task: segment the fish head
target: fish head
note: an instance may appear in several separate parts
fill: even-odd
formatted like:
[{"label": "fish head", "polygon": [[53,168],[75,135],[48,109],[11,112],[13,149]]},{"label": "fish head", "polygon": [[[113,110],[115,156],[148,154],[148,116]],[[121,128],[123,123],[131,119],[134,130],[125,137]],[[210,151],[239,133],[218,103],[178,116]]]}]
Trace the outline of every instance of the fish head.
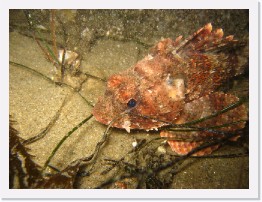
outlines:
[{"label": "fish head", "polygon": [[99,98],[93,110],[93,114],[96,120],[104,124],[119,128],[123,128],[130,132],[130,129],[156,130],[162,126],[168,125],[178,118],[183,108],[185,91],[184,82],[183,78],[179,77],[173,77],[162,68],[166,65],[159,66],[159,61],[148,61],[148,59],[144,59],[136,64],[136,65],[121,73],[113,75],[108,78],[106,90],[103,96]]}]

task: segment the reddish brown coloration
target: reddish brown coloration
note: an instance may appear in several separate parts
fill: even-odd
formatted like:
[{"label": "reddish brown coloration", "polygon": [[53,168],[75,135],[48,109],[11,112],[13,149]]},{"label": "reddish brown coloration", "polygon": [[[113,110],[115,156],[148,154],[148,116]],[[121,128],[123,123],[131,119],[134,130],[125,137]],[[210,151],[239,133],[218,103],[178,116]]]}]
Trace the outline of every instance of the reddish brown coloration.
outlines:
[{"label": "reddish brown coloration", "polygon": [[[183,112],[179,118],[176,123],[183,123],[188,122],[202,118],[212,114],[223,109],[229,105],[238,101],[238,98],[233,95],[220,92],[216,92],[205,96],[191,102],[185,104]],[[229,123],[235,122],[241,120],[247,120],[247,116],[246,107],[243,105],[236,108],[219,115],[213,118],[194,125],[194,127],[207,128],[211,126],[220,126]],[[191,132],[190,136],[202,138],[202,141],[192,141],[188,142],[178,141],[172,140],[168,142],[173,150],[177,153],[182,154],[187,154],[188,152],[204,143],[203,139],[206,137],[215,136],[212,132],[200,132]],[[220,130],[231,132],[235,131],[239,129],[244,128],[246,122],[242,122],[235,124],[230,124],[229,126],[221,128]],[[215,145],[204,149],[194,154],[196,156],[200,156],[206,154],[210,154],[213,150],[217,149],[219,145]],[[176,136],[182,135],[186,132],[180,132],[172,133],[169,131],[162,131],[160,135],[163,137],[176,138]],[[236,140],[239,138],[236,136],[230,140]]]},{"label": "reddish brown coloration", "polygon": [[[161,41],[152,49],[150,54],[136,64],[125,71],[112,76],[108,79],[107,88],[104,96],[99,99],[93,111],[95,117],[100,123],[109,124],[112,120],[112,126],[120,128],[125,128],[128,132],[132,129],[138,129],[151,130],[167,125],[184,123],[210,115],[238,101],[237,97],[233,95],[220,92],[216,92],[218,87],[229,79],[242,73],[248,62],[248,57],[246,52],[240,51],[244,48],[231,36],[223,38],[223,29],[218,29],[212,32],[212,25],[208,24],[187,39],[183,41],[181,35],[174,41],[170,39],[165,39]],[[236,108],[211,119],[205,121],[194,125],[194,127],[207,127],[225,124],[241,120],[247,120],[247,110],[243,104]],[[198,142],[194,141],[188,142],[169,140],[168,142],[173,150],[180,154],[185,154],[205,141],[203,140]],[[245,121],[225,127],[220,130],[231,132],[244,128]],[[190,132],[196,137],[206,137],[214,135],[209,132],[198,132]],[[218,147],[216,144],[213,148],[207,148],[194,155],[203,155],[209,153]],[[162,131],[160,136],[167,137],[172,137],[176,136],[177,132],[172,132]],[[136,102],[134,107],[128,104],[131,99]]]},{"label": "reddish brown coloration", "polygon": [[127,185],[123,182],[117,181],[118,182],[114,182],[116,183],[114,184],[116,188],[121,189],[127,189]]}]

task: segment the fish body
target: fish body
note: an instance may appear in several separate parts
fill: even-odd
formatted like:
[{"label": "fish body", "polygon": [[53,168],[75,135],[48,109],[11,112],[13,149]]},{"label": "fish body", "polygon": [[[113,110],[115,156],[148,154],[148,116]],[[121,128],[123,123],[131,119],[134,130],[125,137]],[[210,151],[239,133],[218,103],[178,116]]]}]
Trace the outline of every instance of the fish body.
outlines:
[{"label": "fish body", "polygon": [[[107,87],[104,96],[99,98],[93,110],[93,114],[97,121],[107,125],[110,124],[114,127],[123,128],[130,132],[130,129],[153,130],[157,130],[163,126],[183,124],[211,115],[240,100],[234,95],[218,91],[218,87],[233,77],[242,74],[248,62],[248,53],[243,54],[243,46],[231,36],[223,37],[223,29],[218,29],[212,32],[212,26],[210,22],[191,36],[183,41],[181,35],[174,40],[168,38],[162,40],[155,45],[147,56],[125,71],[112,75],[107,82]],[[194,125],[194,127],[203,128],[235,122],[241,120],[241,122],[220,129],[224,131],[231,132],[244,128],[247,117],[247,109],[243,104],[233,109],[217,116],[213,118]],[[186,154],[194,148],[205,142],[205,137],[212,136],[211,132],[203,131],[195,131],[190,133],[195,137],[202,137],[200,141],[188,141],[168,140],[171,149],[179,154]],[[172,132],[164,130],[159,134],[163,137],[175,138],[180,132]],[[198,152],[194,155],[204,155],[212,152],[219,145],[215,145]]]}]

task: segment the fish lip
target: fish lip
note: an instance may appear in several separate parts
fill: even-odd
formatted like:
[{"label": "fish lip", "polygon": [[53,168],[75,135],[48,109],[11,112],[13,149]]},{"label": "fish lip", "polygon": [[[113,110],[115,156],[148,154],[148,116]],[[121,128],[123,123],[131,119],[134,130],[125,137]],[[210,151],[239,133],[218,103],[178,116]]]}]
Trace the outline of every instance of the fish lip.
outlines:
[{"label": "fish lip", "polygon": [[100,110],[101,110],[100,106],[99,108],[98,105],[99,107],[98,102],[94,107],[92,111],[92,115],[94,116],[95,120],[101,123],[105,124],[109,121],[105,118],[104,117],[106,116],[101,116]]},{"label": "fish lip", "polygon": [[105,125],[108,125],[110,122],[110,120],[102,117],[101,119],[101,116],[98,116],[93,113],[93,115],[96,121]]}]

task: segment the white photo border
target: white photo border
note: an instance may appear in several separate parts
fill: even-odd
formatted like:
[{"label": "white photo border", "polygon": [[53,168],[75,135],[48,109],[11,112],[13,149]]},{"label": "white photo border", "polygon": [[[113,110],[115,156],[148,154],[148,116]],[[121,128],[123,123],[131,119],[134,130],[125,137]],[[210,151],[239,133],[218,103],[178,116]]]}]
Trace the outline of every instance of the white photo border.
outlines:
[{"label": "white photo border", "polygon": [[[7,199],[28,198],[49,198],[53,199],[58,198],[76,199],[78,198],[101,199],[118,199],[122,198],[139,199],[220,199],[259,199],[260,195],[259,191],[260,179],[259,164],[260,166],[259,155],[259,130],[258,126],[259,114],[259,96],[258,87],[259,82],[258,41],[259,43],[258,34],[259,28],[258,23],[259,5],[256,0],[243,1],[229,0],[186,0],[182,1],[162,0],[142,0],[138,1],[134,0],[128,0],[124,1],[118,0],[104,0],[92,1],[70,0],[66,1],[42,0],[36,1],[30,0],[12,0],[10,1],[1,1],[0,11],[1,31],[1,35],[0,40],[2,45],[0,51],[1,62],[2,66],[0,72],[1,94],[1,103],[0,107],[1,121],[0,149],[1,159],[0,186],[1,198]],[[8,168],[9,158],[8,153],[9,137],[8,133],[9,117],[9,45],[9,9],[23,9],[25,8],[50,9],[55,8],[60,9],[64,8],[71,9],[97,9],[101,8],[116,9],[188,9],[249,9],[249,52],[249,94],[249,115],[250,119],[249,124],[249,142],[250,146],[249,171],[249,189],[211,189],[207,190],[197,189],[183,189],[178,190],[174,189],[148,190],[98,190],[90,189],[68,190],[57,190],[9,189],[9,172]]]}]

